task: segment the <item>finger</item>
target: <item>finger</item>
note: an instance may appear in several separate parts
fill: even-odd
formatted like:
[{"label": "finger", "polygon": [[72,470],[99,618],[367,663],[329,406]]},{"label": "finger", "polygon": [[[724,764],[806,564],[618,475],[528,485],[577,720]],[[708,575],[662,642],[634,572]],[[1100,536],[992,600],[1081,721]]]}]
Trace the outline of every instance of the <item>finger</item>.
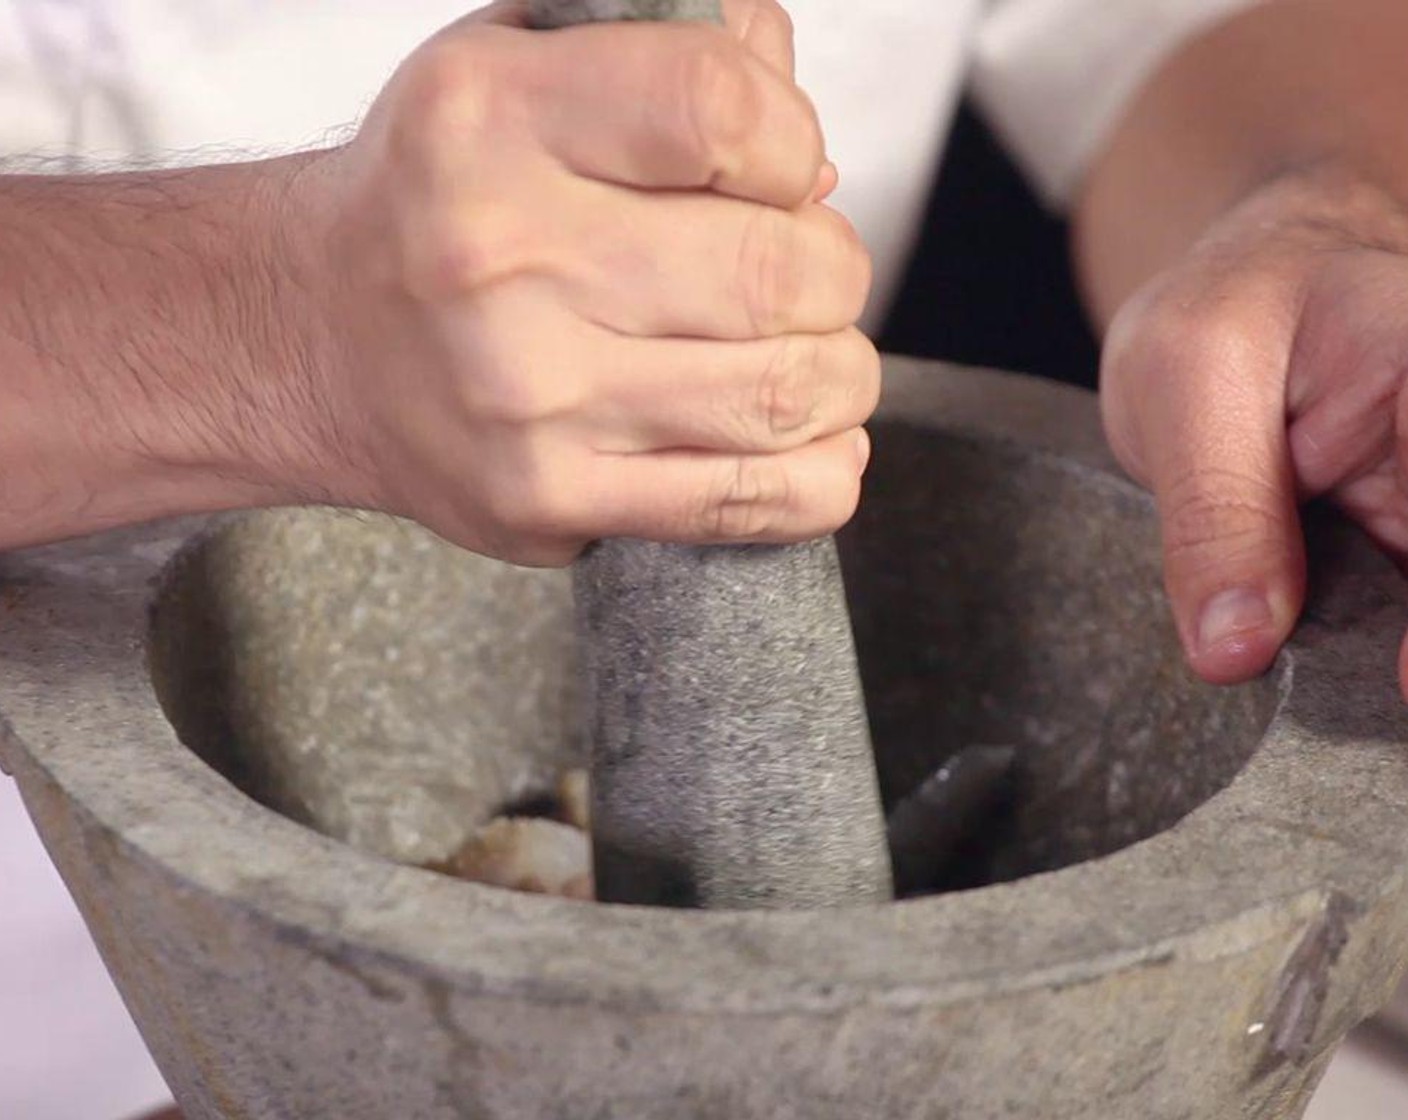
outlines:
[{"label": "finger", "polygon": [[1333,493],[1339,499],[1349,487],[1357,490],[1360,498],[1372,498],[1381,486],[1356,484],[1380,472],[1384,482],[1393,479],[1390,466],[1408,431],[1408,399],[1399,393],[1403,382],[1403,328],[1408,307],[1404,294],[1408,268],[1396,254],[1359,254],[1329,260],[1316,268],[1302,304],[1290,364],[1287,393],[1291,452],[1303,498]]},{"label": "finger", "polygon": [[1362,527],[1381,549],[1398,563],[1408,556],[1408,494],[1400,466],[1391,457],[1375,468],[1336,490],[1335,499],[1338,506],[1356,523]]},{"label": "finger", "polygon": [[776,0],[726,0],[723,6],[726,26],[739,38],[741,42],[775,70],[790,80],[795,76],[794,30],[791,18]]},{"label": "finger", "polygon": [[811,201],[815,203],[825,202],[835,191],[839,185],[839,171],[834,163],[827,161],[821,168]]},{"label": "finger", "polygon": [[601,341],[605,373],[594,385],[590,421],[600,450],[629,455],[679,449],[756,454],[786,451],[864,425],[878,404],[881,377],[879,355],[871,341],[853,328],[830,335],[791,335],[769,340],[720,344],[687,339],[624,341],[613,337]]},{"label": "finger", "polygon": [[616,190],[596,184],[583,184],[583,202],[544,219],[544,235],[532,239],[551,272],[566,286],[565,298],[577,313],[599,325],[631,336],[671,336],[743,340],[797,333],[830,333],[854,325],[864,308],[872,279],[869,256],[853,227],[840,213],[818,204],[793,212],[706,195],[660,195]]},{"label": "finger", "polygon": [[632,537],[668,542],[706,544],[789,543],[816,538],[838,530],[853,515],[859,498],[860,479],[869,455],[869,438],[857,428],[778,455],[743,456],[684,451],[652,455],[601,457],[592,481],[595,536]]},{"label": "finger", "polygon": [[809,198],[825,155],[815,107],[790,78],[724,30],[703,24],[669,25],[626,23],[577,27],[562,33],[507,31],[495,36],[466,36],[476,47],[461,64],[492,71],[544,148],[566,167],[585,177],[650,189],[704,189],[791,209]]},{"label": "finger", "polygon": [[1401,645],[1398,666],[1400,689],[1404,698],[1408,701],[1408,634]]},{"label": "finger", "polygon": [[1154,306],[1136,305],[1123,314],[1111,330],[1103,375],[1105,416],[1111,440],[1128,466],[1153,486],[1163,537],[1165,577],[1180,635],[1195,672],[1213,683],[1233,683],[1265,671],[1290,633],[1304,600],[1305,562],[1285,425],[1285,355],[1263,348],[1255,331],[1266,324],[1265,312],[1240,315],[1234,303],[1209,312],[1190,300],[1170,299]]}]

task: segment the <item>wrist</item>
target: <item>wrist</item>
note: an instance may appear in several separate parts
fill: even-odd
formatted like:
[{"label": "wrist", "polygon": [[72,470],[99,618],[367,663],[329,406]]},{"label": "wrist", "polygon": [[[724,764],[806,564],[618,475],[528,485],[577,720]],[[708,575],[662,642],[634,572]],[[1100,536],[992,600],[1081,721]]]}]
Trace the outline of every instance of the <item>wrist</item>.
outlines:
[{"label": "wrist", "polygon": [[203,359],[220,364],[215,369],[196,360],[172,372],[177,388],[184,384],[189,392],[159,393],[151,429],[133,444],[150,466],[172,466],[196,484],[209,484],[216,504],[354,503],[363,497],[359,430],[339,381],[346,362],[339,331],[336,269],[328,254],[327,211],[320,188],[326,152],[315,152],[209,171],[220,179],[194,197],[172,240],[190,239],[183,254],[193,265],[197,297],[186,324],[174,324],[176,336],[209,337],[214,345]]},{"label": "wrist", "polygon": [[1333,178],[1378,190],[1386,198],[1408,199],[1408,151],[1402,143],[1400,122],[1408,96],[1397,47],[1408,33],[1408,9],[1395,0],[1291,0],[1255,6],[1184,45],[1143,88],[1087,177],[1074,208],[1074,251],[1087,302],[1097,322],[1107,324],[1129,295],[1181,257],[1214,223],[1248,199],[1289,181]]},{"label": "wrist", "polygon": [[170,186],[163,213],[152,220],[171,224],[166,232],[151,231],[169,250],[165,286],[184,290],[168,292],[173,315],[162,325],[176,354],[165,360],[158,354],[132,371],[148,407],[135,409],[127,450],[145,473],[165,476],[167,486],[185,496],[180,504],[209,509],[322,502],[351,505],[368,500],[359,425],[349,412],[350,396],[339,384],[346,361],[337,324],[336,269],[328,254],[327,215],[321,184],[325,151],[205,170]]},{"label": "wrist", "polygon": [[331,180],[337,151],[303,153],[257,165],[231,227],[236,232],[228,295],[244,334],[236,347],[238,376],[230,381],[221,430],[211,440],[220,474],[242,477],[282,504],[322,503],[371,506],[377,504],[367,440],[369,430],[348,374],[352,366],[342,261],[334,246]]}]

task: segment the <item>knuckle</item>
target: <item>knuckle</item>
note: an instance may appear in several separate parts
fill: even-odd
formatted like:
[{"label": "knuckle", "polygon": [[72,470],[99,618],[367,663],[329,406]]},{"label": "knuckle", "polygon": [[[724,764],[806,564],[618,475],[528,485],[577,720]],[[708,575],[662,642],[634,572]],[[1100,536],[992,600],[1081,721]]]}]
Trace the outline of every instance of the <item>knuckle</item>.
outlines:
[{"label": "knuckle", "polygon": [[750,540],[767,535],[776,524],[780,511],[786,508],[790,501],[791,481],[784,467],[768,459],[738,456],[720,466],[715,482],[707,499],[702,520],[706,530],[713,539],[728,541]]},{"label": "knuckle", "polygon": [[1145,442],[1138,433],[1138,418],[1131,415],[1123,393],[1113,387],[1114,381],[1103,373],[1100,381],[1104,387],[1100,404],[1102,428],[1109,448],[1116,461],[1129,476],[1147,487],[1150,480],[1145,451]]},{"label": "knuckle", "polygon": [[778,0],[752,0],[737,13],[737,19],[730,18],[730,25],[736,24],[745,43],[764,45],[770,49],[769,58],[775,52],[783,52],[782,57],[790,60],[794,52],[795,25],[791,16]]},{"label": "knuckle", "polygon": [[396,153],[421,161],[439,162],[448,144],[461,143],[467,135],[481,130],[486,120],[492,116],[498,84],[493,51],[481,50],[472,40],[432,41],[413,56],[397,77],[395,109],[392,137]]},{"label": "knuckle", "polygon": [[[579,454],[592,433],[586,410],[600,394],[600,357],[584,352],[580,337],[549,310],[510,299],[485,301],[473,312],[475,336],[472,354],[463,354],[447,369],[457,393],[454,402],[471,428],[502,449],[502,460],[519,462],[528,471],[559,461],[563,456]],[[539,324],[538,331],[523,331],[524,316]]]},{"label": "knuckle", "polygon": [[688,56],[688,64],[682,68],[683,96],[689,129],[698,155],[715,176],[734,168],[752,136],[757,132],[762,112],[758,91],[741,48],[724,37],[710,36]]},{"label": "knuckle", "polygon": [[[1169,446],[1171,414],[1186,415],[1190,404],[1198,404],[1200,419],[1192,431],[1199,444],[1213,451],[1218,440],[1230,438],[1229,415],[1263,415],[1271,406],[1269,394],[1280,391],[1271,371],[1284,375],[1289,356],[1276,350],[1286,344],[1287,332],[1269,328],[1266,310],[1243,294],[1214,288],[1190,297],[1185,283],[1171,289],[1151,290],[1136,295],[1115,318],[1107,334],[1101,366],[1101,414],[1110,445],[1119,461],[1138,479],[1158,478],[1160,450]],[[1216,479],[1195,468],[1186,468],[1176,485],[1181,493],[1192,494],[1205,485],[1221,492],[1256,493],[1259,485],[1252,478],[1239,481],[1228,472]],[[1204,508],[1215,503],[1199,499]]]},{"label": "knuckle", "polygon": [[779,3],[774,0],[768,0],[763,5],[763,18],[767,19],[776,29],[778,36],[786,41],[790,42],[795,39],[795,24],[789,12]]},{"label": "knuckle", "polygon": [[[492,188],[493,175],[465,176],[465,148],[483,139],[495,114],[494,103],[505,99],[491,50],[466,39],[443,39],[427,43],[395,77],[390,112],[379,132],[382,162],[389,176],[394,232],[400,243],[400,267],[405,285],[414,296],[441,298],[463,294],[516,270],[538,240],[537,223],[529,220],[513,196]],[[494,144],[480,144],[490,157],[496,152]]]},{"label": "knuckle", "polygon": [[466,402],[471,412],[491,424],[516,433],[516,438],[526,443],[524,455],[531,467],[545,457],[541,444],[545,440],[548,426],[570,413],[575,405],[575,398],[563,390],[562,380],[544,367],[521,368],[511,365],[472,380],[466,386]]},{"label": "knuckle", "polygon": [[758,206],[746,226],[740,243],[738,269],[741,298],[751,331],[757,337],[772,337],[784,332],[793,319],[803,293],[804,279],[793,220],[786,212]]},{"label": "knuckle", "polygon": [[846,396],[848,407],[843,419],[847,426],[859,426],[869,419],[879,405],[883,379],[882,360],[876,345],[860,330],[852,328],[840,335],[843,352],[842,359],[846,380]]},{"label": "knuckle", "polygon": [[816,381],[820,343],[814,336],[790,335],[781,340],[772,348],[772,356],[760,379],[757,402],[757,414],[762,418],[764,430],[772,442],[787,441],[810,434],[815,427],[819,405]]},{"label": "knuckle", "polygon": [[834,533],[846,525],[855,515],[861,499],[862,487],[859,475],[853,475],[853,481],[845,485],[837,485],[829,488],[828,495],[830,505],[819,531],[826,534]]},{"label": "knuckle", "polygon": [[873,281],[873,262],[869,251],[858,231],[848,219],[832,208],[822,206],[822,210],[829,218],[837,243],[839,264],[835,272],[836,280],[843,292],[843,312],[848,322],[859,319],[869,299]]},{"label": "knuckle", "polygon": [[1138,381],[1168,377],[1181,370],[1245,369],[1247,361],[1259,358],[1265,335],[1265,316],[1248,314],[1242,301],[1214,291],[1195,299],[1179,298],[1179,293],[1171,292],[1148,298],[1137,297],[1116,318],[1110,329],[1107,345],[1107,365]]},{"label": "knuckle", "polygon": [[753,22],[760,27],[765,26],[770,35],[778,42],[791,43],[795,38],[795,24],[788,11],[776,0],[758,0],[753,15]]},{"label": "knuckle", "polygon": [[817,177],[826,158],[826,143],[819,113],[815,103],[801,89],[795,89],[794,96],[798,114],[797,124],[790,134],[796,137],[798,148],[792,157],[805,173],[803,190],[798,202],[806,201],[816,183]]},{"label": "knuckle", "polygon": [[532,229],[511,206],[480,203],[469,206],[461,213],[440,211],[420,214],[406,259],[406,286],[415,297],[435,301],[460,297],[492,285],[517,271],[531,254]]},{"label": "knuckle", "polygon": [[1237,471],[1204,468],[1189,473],[1165,490],[1162,499],[1165,552],[1171,561],[1203,562],[1211,552],[1227,561],[1261,554],[1268,542],[1281,538],[1289,528],[1272,484]]}]

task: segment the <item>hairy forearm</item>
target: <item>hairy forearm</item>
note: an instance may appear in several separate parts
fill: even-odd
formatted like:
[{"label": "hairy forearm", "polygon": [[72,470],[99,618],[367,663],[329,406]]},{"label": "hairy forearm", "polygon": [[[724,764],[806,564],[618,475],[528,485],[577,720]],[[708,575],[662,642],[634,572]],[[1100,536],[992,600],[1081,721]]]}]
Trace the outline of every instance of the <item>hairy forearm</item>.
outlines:
[{"label": "hairy forearm", "polygon": [[194,170],[76,178],[0,177],[0,548],[39,542],[166,515],[295,500],[321,469],[329,433],[317,430],[320,365],[313,315],[282,210],[301,165],[298,159]]},{"label": "hairy forearm", "polygon": [[[1130,293],[1181,255],[1212,222],[1251,191],[1278,176],[1321,168],[1348,173],[1365,188],[1408,200],[1408,147],[1402,128],[1408,113],[1408,7],[1399,0],[1271,0],[1194,41],[1165,65],[1136,100],[1084,186],[1075,211],[1075,252],[1087,301],[1097,321],[1107,324]],[[1344,205],[1359,204],[1346,194]]]}]

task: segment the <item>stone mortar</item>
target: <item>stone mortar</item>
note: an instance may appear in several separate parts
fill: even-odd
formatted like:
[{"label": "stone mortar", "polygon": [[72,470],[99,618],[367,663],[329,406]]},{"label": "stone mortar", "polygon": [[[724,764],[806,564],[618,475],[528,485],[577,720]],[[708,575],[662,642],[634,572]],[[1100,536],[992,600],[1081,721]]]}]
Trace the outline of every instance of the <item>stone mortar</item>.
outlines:
[{"label": "stone mortar", "polygon": [[1395,572],[1356,535],[1329,521],[1315,529],[1316,592],[1302,627],[1271,677],[1244,690],[1216,691],[1189,680],[1165,615],[1151,503],[1109,463],[1089,396],[1025,379],[891,361],[866,503],[842,543],[885,800],[894,805],[953,752],[976,742],[1017,749],[1017,801],[969,855],[973,878],[996,884],[911,902],[826,911],[699,912],[566,902],[465,883],[402,864],[442,857],[501,804],[530,793],[577,753],[570,582],[565,574],[518,571],[462,554],[401,523],[341,513],[294,511],[158,527],[0,559],[0,750],[188,1120],[857,1120],[1235,1120],[1296,1118],[1343,1034],[1386,1000],[1408,953],[1408,727],[1393,675],[1406,609]]}]

